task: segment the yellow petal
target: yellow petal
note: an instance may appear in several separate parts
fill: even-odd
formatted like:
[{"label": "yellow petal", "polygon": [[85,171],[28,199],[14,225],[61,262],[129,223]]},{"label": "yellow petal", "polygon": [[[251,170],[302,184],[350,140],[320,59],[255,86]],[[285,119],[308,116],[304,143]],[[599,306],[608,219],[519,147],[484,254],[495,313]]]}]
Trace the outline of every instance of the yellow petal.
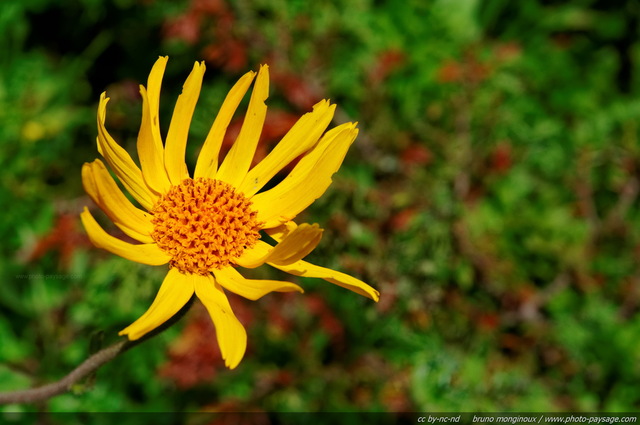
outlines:
[{"label": "yellow petal", "polygon": [[269,74],[267,65],[261,65],[251,97],[246,115],[237,139],[225,158],[217,173],[215,178],[228,183],[236,187],[243,181],[252,162],[262,129],[267,111],[267,105],[264,103],[268,96],[269,86]]},{"label": "yellow petal", "polygon": [[218,165],[218,158],[220,150],[226,131],[237,108],[252,82],[256,74],[255,72],[251,71],[243,75],[228,93],[210,130],[199,154],[194,174],[194,178],[203,177],[210,178],[214,178],[216,174]]},{"label": "yellow petal", "polygon": [[168,57],[160,57],[156,62],[149,76],[147,85],[148,89],[140,85],[140,91],[143,101],[141,126],[138,135],[137,148],[143,175],[145,181],[150,188],[158,194],[162,194],[166,192],[171,185],[164,167],[164,150],[162,142],[159,124],[159,103],[162,80]]},{"label": "yellow petal", "polygon": [[127,335],[130,340],[136,340],[153,330],[164,323],[172,317],[188,302],[194,293],[194,287],[192,275],[186,275],[180,272],[176,268],[170,269],[161,286],[150,308],[135,322],[119,332],[119,335]]},{"label": "yellow petal", "polygon": [[[322,278],[330,282],[346,288],[360,294],[378,301],[380,293],[363,282],[348,275],[331,269],[320,267],[304,261],[297,261],[290,264],[284,264],[268,263],[271,265],[289,273],[300,276]],[[265,231],[277,241],[282,241],[298,227],[293,221],[289,221],[279,226]],[[263,248],[261,252],[263,255],[269,251]]]},{"label": "yellow petal", "polygon": [[234,369],[239,363],[243,357],[246,350],[247,340],[247,335],[243,326],[238,320],[234,314],[221,286],[217,283],[211,275],[204,276],[198,275],[194,275],[194,279],[195,293],[207,309],[216,329],[217,338],[225,364],[229,369]]},{"label": "yellow petal", "polygon": [[234,267],[228,267],[213,271],[217,281],[226,289],[250,300],[256,300],[271,292],[291,292],[296,291],[303,293],[303,289],[294,283],[282,281],[270,280],[261,280],[245,279]]},{"label": "yellow petal", "polygon": [[185,153],[188,134],[191,121],[200,92],[205,68],[204,62],[198,63],[196,62],[183,87],[183,91],[177,101],[172,117],[170,126],[167,135],[165,147],[165,167],[170,180],[173,185],[178,185],[185,179],[189,177],[185,162]]},{"label": "yellow petal", "polygon": [[97,140],[98,150],[119,178],[122,183],[129,193],[147,210],[151,210],[157,199],[157,195],[151,192],[145,183],[140,170],[135,164],[128,153],[120,146],[115,141],[109,134],[105,128],[106,110],[106,106],[109,100],[106,96],[106,93],[102,93],[99,104],[97,117],[98,127],[98,135]]},{"label": "yellow petal", "polygon": [[323,230],[316,224],[312,225],[305,223],[299,226],[285,237],[282,241],[277,244],[271,252],[267,260],[268,262],[280,264],[287,264],[295,262],[305,257],[316,248],[322,237]]},{"label": "yellow petal", "polygon": [[171,257],[165,253],[155,244],[140,244],[136,245],[125,242],[106,233],[95,220],[86,207],[81,214],[81,219],[90,240],[96,247],[104,249],[112,253],[135,262],[151,265],[160,265],[168,263]]},{"label": "yellow petal", "polygon": [[301,260],[294,263],[287,265],[268,263],[272,266],[288,273],[299,276],[314,278],[320,278],[369,298],[377,302],[380,295],[378,291],[365,283],[351,276],[334,270],[322,267]]},{"label": "yellow petal", "polygon": [[292,221],[288,221],[278,226],[269,229],[265,229],[265,231],[268,235],[274,239],[279,242],[283,240],[284,238],[298,227],[296,223]]},{"label": "yellow petal", "polygon": [[244,251],[242,255],[234,260],[234,263],[242,267],[247,268],[255,268],[260,266],[264,264],[270,253],[274,248],[270,245],[261,241],[257,241],[257,243],[251,248]]},{"label": "yellow petal", "polygon": [[248,173],[245,179],[239,188],[245,195],[250,196],[256,193],[279,171],[293,160],[314,146],[333,118],[336,105],[330,105],[329,101],[323,100],[314,106],[313,111],[302,116],[270,153]]},{"label": "yellow petal", "polygon": [[[163,76],[168,60],[168,56],[160,57],[158,58],[151,71],[147,81],[147,88],[149,96],[150,105],[150,109],[157,117],[157,112],[159,108],[159,101]],[[153,126],[157,128],[159,133],[159,126]]]},{"label": "yellow petal", "polygon": [[84,188],[87,193],[93,200],[107,215],[113,222],[129,236],[143,243],[153,243],[154,241],[150,235],[153,231],[152,216],[149,214],[137,208],[126,198],[117,185],[104,165],[100,160],[96,159],[93,163],[85,163],[82,168],[82,179]]},{"label": "yellow petal", "polygon": [[358,131],[353,124],[338,127],[328,132],[313,150],[304,157],[300,161],[287,177],[274,188],[256,195],[251,199],[253,208],[258,211],[258,220],[264,222],[263,228],[275,227],[294,218],[298,214],[324,193],[331,183],[333,174],[339,169],[349,147],[356,137]]},{"label": "yellow petal", "polygon": [[281,264],[288,264],[300,260],[310,253],[318,244],[322,236],[323,230],[316,224],[311,225],[304,223],[291,232],[274,247],[264,242],[260,241],[250,249],[246,250],[235,262],[239,265],[246,268],[255,268],[267,262],[271,262]]}]

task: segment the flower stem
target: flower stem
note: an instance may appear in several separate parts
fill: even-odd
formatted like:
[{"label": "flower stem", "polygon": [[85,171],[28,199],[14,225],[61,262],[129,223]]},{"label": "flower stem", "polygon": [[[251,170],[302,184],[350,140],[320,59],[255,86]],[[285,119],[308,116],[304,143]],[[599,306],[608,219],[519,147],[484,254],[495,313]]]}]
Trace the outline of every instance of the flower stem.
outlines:
[{"label": "flower stem", "polygon": [[138,340],[132,341],[124,339],[93,354],[67,375],[61,379],[55,382],[31,389],[6,392],[0,392],[0,405],[11,404],[31,403],[46,400],[57,395],[63,394],[71,389],[73,385],[122,353],[135,346],[160,333],[174,324],[187,312],[193,303],[194,297],[192,297],[190,301],[177,313],[169,320],[162,325]]},{"label": "flower stem", "polygon": [[45,385],[32,389],[0,393],[0,404],[23,403],[42,401],[63,393],[69,391],[74,384],[101,366],[114,358],[122,351],[128,341],[122,341],[101,350],[87,359],[69,374],[57,382]]}]

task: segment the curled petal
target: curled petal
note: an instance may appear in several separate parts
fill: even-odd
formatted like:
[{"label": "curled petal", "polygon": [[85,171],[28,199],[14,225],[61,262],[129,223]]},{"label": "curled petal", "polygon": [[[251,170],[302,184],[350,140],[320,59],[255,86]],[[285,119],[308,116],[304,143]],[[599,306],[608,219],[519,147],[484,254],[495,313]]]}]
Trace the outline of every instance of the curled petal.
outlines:
[{"label": "curled petal", "polygon": [[369,285],[351,276],[334,270],[322,267],[301,260],[294,263],[285,265],[281,264],[269,263],[272,266],[288,273],[299,276],[314,278],[320,278],[369,298],[377,302],[379,299],[380,293]]},{"label": "curled petal", "polygon": [[296,291],[303,293],[303,289],[299,286],[290,282],[271,280],[263,280],[245,279],[234,267],[228,267],[213,271],[217,281],[226,289],[250,300],[256,300],[271,292],[291,292]]},{"label": "curled petal", "polygon": [[293,231],[298,227],[296,223],[292,221],[288,221],[278,226],[269,229],[265,229],[266,233],[275,240],[279,242],[283,240],[287,235]]},{"label": "curled petal", "polygon": [[83,185],[87,193],[93,200],[107,215],[113,222],[129,236],[143,243],[152,243],[154,242],[150,235],[153,230],[153,225],[151,222],[151,215],[135,207],[124,195],[119,188],[102,162],[98,159],[91,163],[85,163],[82,168],[82,175]]},{"label": "curled petal", "polygon": [[144,208],[150,211],[157,199],[157,195],[152,193],[144,181],[141,170],[135,164],[126,150],[117,144],[107,131],[105,126],[106,112],[106,106],[109,100],[104,92],[102,93],[97,113],[98,131],[97,144],[99,153],[103,156],[127,190]]},{"label": "curled petal", "polygon": [[194,293],[194,289],[192,276],[183,274],[176,269],[170,269],[161,286],[150,308],[137,320],[132,324],[119,332],[119,336],[127,335],[130,340],[136,340],[153,330],[164,323],[177,313],[190,299]]},{"label": "curled petal", "polygon": [[89,238],[94,245],[129,260],[148,265],[162,265],[168,263],[171,257],[161,250],[155,243],[134,245],[123,241],[108,234],[101,227],[95,220],[86,206],[81,214],[81,219]]},{"label": "curled petal", "polygon": [[144,180],[151,190],[158,194],[165,193],[171,185],[164,166],[164,150],[161,138],[159,124],[159,86],[157,94],[149,92],[142,86],[140,86],[140,93],[143,101],[141,126],[139,131],[137,143],[137,148]]},{"label": "curled petal", "polygon": [[217,283],[211,275],[204,276],[200,275],[193,275],[193,279],[195,288],[195,293],[207,309],[216,329],[217,338],[225,364],[229,369],[234,369],[239,363],[243,357],[246,350],[247,340],[247,335],[243,326],[238,320],[234,314],[221,286]]},{"label": "curled petal", "polygon": [[304,223],[287,235],[282,241],[278,243],[270,253],[266,261],[279,264],[287,264],[295,262],[305,257],[315,249],[322,237],[323,230],[316,224],[311,224]]},{"label": "curled petal", "polygon": [[242,267],[251,268],[255,268],[267,262],[271,262],[279,264],[286,264],[295,262],[303,258],[315,249],[321,239],[323,230],[316,224],[311,225],[306,223],[296,228],[274,247],[264,242],[260,241],[252,248],[245,251],[242,256],[236,259],[236,263]]}]

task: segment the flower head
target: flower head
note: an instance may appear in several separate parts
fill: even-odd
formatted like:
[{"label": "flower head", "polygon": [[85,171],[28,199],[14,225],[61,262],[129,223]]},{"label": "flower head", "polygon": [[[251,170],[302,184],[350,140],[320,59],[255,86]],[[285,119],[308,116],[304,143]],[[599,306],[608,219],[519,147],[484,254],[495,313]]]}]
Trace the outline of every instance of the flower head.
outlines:
[{"label": "flower head", "polygon": [[[136,165],[129,155],[109,134],[105,127],[107,96],[102,93],[97,115],[98,131],[97,144],[99,152],[127,190],[143,209],[137,207],[123,194],[100,159],[84,164],[82,171],[83,186],[91,198],[123,232],[141,243],[132,244],[109,235],[100,227],[86,207],[80,216],[93,245],[133,261],[151,265],[169,264],[169,270],[151,306],[140,318],[119,333],[134,341],[164,323],[182,308],[195,293],[207,309],[216,328],[217,337],[226,366],[235,368],[246,350],[246,331],[234,314],[225,295],[225,289],[254,301],[270,292],[304,291],[298,285],[285,281],[245,279],[236,267],[253,268],[266,264],[294,275],[320,278],[377,301],[380,293],[368,285],[346,274],[309,263],[303,260],[319,243],[323,230],[316,224],[297,224],[292,220],[326,190],[358,132],[354,123],[347,123],[325,132],[333,116],[335,106],[324,100],[315,105],[312,112],[303,115],[270,153],[257,165],[250,167],[266,115],[265,101],[268,94],[268,67],[263,64],[258,73],[250,72],[241,77],[226,97],[203,145],[192,177],[188,172],[184,158],[190,123],[200,91],[205,67],[203,63],[196,63],[177,101],[165,141],[161,139],[159,123],[159,102],[161,81],[167,61],[167,57],[160,57],[150,73],[147,87],[139,86],[143,101],[142,120],[137,142],[140,167]],[[238,106],[255,78],[255,83],[240,134],[222,162],[218,165],[218,156],[226,130]],[[265,184],[293,160],[302,157],[286,177],[274,187],[261,192]],[[273,245],[259,239],[262,230],[277,242]]]}]

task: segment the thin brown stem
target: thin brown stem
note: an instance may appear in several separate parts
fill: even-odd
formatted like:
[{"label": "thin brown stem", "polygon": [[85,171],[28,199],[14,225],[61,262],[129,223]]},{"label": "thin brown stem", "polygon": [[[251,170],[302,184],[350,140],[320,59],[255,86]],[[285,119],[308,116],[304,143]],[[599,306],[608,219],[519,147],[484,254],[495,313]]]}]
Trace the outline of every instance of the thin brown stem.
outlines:
[{"label": "thin brown stem", "polygon": [[99,351],[87,359],[75,369],[59,381],[36,388],[11,392],[6,392],[0,393],[0,405],[6,404],[23,403],[27,403],[45,400],[55,396],[69,391],[74,384],[96,370],[104,364],[113,359],[124,350],[128,341],[124,340],[112,345]]},{"label": "thin brown stem", "polygon": [[169,320],[162,325],[138,340],[132,341],[124,339],[93,354],[67,375],[61,379],[55,382],[31,389],[8,392],[0,392],[0,405],[11,404],[31,403],[45,400],[68,391],[78,382],[120,354],[160,333],[174,324],[188,311],[194,300],[193,296],[190,301],[177,313]]}]

